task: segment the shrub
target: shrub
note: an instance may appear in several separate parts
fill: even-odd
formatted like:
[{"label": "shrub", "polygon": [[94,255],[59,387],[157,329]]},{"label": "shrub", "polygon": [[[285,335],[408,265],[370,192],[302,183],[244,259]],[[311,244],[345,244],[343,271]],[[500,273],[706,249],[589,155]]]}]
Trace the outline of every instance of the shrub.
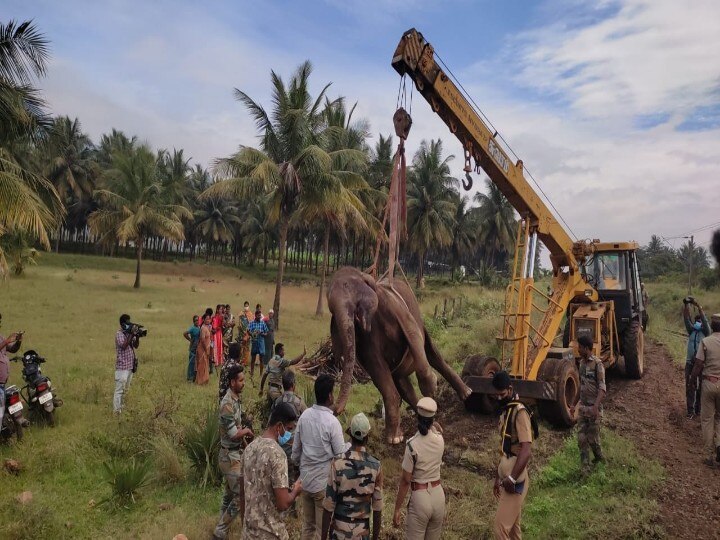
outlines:
[{"label": "shrub", "polygon": [[185,436],[185,443],[187,454],[195,471],[200,479],[200,484],[204,489],[208,484],[217,485],[220,479],[218,462],[219,442],[219,421],[217,409],[210,409],[203,420],[188,427]]},{"label": "shrub", "polygon": [[129,503],[135,503],[135,499],[138,491],[148,483],[150,479],[150,464],[146,461],[137,461],[133,458],[129,461],[113,461],[103,463],[105,481],[111,486],[111,495],[105,499],[102,500],[100,504],[112,501],[116,502],[123,506]]}]

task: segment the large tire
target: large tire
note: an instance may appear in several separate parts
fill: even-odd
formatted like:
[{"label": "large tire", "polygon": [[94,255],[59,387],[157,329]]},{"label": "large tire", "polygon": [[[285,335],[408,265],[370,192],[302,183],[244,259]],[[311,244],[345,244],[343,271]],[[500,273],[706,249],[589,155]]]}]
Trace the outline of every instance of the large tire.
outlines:
[{"label": "large tire", "polygon": [[628,377],[635,379],[639,379],[643,376],[644,368],[644,334],[640,321],[633,320],[626,330],[622,338],[625,372]]},{"label": "large tire", "polygon": [[[468,376],[491,376],[501,370],[499,363],[495,358],[482,355],[473,355],[466,359],[461,375],[461,379],[465,382]],[[496,408],[495,400],[490,396],[483,394],[478,394],[472,393],[465,401],[465,406],[468,411],[488,414],[493,412]]]},{"label": "large tire", "polygon": [[542,365],[538,374],[538,379],[555,385],[556,401],[539,400],[538,405],[541,416],[553,425],[559,427],[570,427],[576,424],[575,416],[570,411],[571,407],[575,407],[579,399],[579,393],[580,385],[578,369],[573,361],[556,358],[546,358]]}]

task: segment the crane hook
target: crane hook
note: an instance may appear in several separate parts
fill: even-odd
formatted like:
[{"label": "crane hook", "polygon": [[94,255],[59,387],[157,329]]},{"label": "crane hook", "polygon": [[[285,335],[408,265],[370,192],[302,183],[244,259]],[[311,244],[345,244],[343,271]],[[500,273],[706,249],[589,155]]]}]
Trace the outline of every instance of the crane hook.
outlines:
[{"label": "crane hook", "polygon": [[469,171],[465,171],[465,177],[462,181],[462,185],[464,189],[464,190],[468,191],[472,189],[473,181],[471,176],[470,175]]}]

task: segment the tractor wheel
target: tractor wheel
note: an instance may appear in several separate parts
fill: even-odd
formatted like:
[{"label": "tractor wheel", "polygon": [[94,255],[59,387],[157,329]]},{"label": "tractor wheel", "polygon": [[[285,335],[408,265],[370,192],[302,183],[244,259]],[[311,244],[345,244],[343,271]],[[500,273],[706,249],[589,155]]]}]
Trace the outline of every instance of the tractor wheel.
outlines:
[{"label": "tractor wheel", "polygon": [[623,352],[625,368],[625,372],[628,377],[635,379],[639,379],[643,376],[644,366],[644,335],[640,321],[633,320],[623,335]]},{"label": "tractor wheel", "polygon": [[539,400],[538,405],[542,417],[555,426],[560,427],[572,427],[576,422],[574,415],[570,412],[570,408],[575,406],[579,399],[579,391],[580,387],[578,370],[574,362],[557,358],[547,358],[543,363],[538,374],[538,379],[553,384],[555,388],[556,396],[555,401]]},{"label": "tractor wheel", "polygon": [[[495,358],[482,355],[473,355],[466,359],[460,378],[464,381],[471,376],[492,376],[501,369],[499,364]],[[471,394],[465,401],[465,406],[468,411],[488,414],[493,412],[496,407],[492,397],[484,394]]]}]

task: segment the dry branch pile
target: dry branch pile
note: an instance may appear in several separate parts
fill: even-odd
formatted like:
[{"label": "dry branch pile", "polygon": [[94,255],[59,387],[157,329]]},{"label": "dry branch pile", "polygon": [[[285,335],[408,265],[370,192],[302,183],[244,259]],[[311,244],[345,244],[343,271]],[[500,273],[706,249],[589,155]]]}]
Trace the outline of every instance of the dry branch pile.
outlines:
[{"label": "dry branch pile", "polygon": [[[331,341],[328,337],[324,342],[319,343],[317,349],[314,353],[298,366],[298,370],[310,376],[315,377],[323,373],[332,375],[337,380],[341,378],[343,366],[340,359],[336,359],[333,354]],[[358,383],[364,384],[370,381],[370,377],[363,367],[356,362],[354,368],[353,379],[352,384]]]}]

